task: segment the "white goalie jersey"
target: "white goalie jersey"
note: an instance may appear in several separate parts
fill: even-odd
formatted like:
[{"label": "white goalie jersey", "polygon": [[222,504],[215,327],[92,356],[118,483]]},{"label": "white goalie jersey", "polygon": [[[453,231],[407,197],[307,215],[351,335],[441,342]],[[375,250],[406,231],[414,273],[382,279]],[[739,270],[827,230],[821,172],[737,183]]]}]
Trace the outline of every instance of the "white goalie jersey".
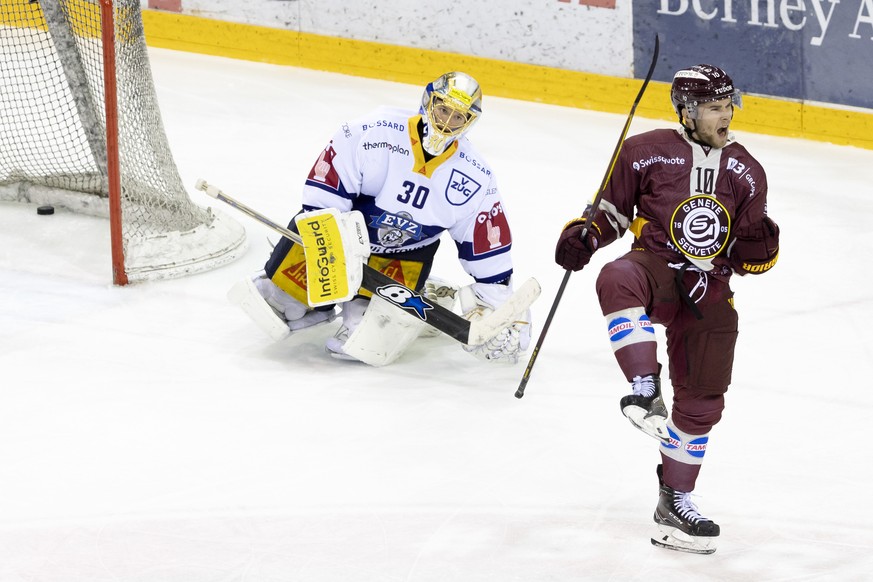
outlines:
[{"label": "white goalie jersey", "polygon": [[427,161],[420,140],[420,115],[416,112],[391,108],[381,108],[360,119],[344,123],[319,156],[305,183],[302,202],[304,210],[333,207],[342,211],[357,210],[363,214],[369,231],[372,254],[382,255],[410,251],[436,243],[444,230],[456,241],[461,266],[479,283],[502,282],[512,275],[511,248],[512,238],[498,187],[492,170],[464,136],[454,142],[440,155]]}]

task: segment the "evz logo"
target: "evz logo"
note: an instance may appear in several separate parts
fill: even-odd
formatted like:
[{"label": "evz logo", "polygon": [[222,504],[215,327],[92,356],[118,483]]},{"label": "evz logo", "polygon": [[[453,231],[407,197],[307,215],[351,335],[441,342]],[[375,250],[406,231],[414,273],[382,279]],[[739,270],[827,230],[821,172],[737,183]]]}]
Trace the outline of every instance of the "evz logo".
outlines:
[{"label": "evz logo", "polygon": [[403,212],[395,214],[384,212],[379,216],[370,215],[371,220],[369,226],[377,228],[377,239],[382,246],[389,247],[398,247],[404,244],[408,239],[419,240],[423,237],[423,230],[422,225],[413,221],[409,213]]},{"label": "evz logo", "polygon": [[452,205],[459,206],[465,203],[475,195],[480,190],[482,186],[473,179],[457,169],[453,169],[446,190],[446,198]]}]

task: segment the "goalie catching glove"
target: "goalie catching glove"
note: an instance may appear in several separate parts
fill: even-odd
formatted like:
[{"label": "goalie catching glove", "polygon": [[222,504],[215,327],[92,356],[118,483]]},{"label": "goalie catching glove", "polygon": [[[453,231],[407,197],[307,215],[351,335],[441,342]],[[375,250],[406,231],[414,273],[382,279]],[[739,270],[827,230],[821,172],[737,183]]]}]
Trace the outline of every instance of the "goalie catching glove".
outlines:
[{"label": "goalie catching glove", "polygon": [[[531,334],[531,313],[529,308],[524,315],[523,321],[517,321],[483,344],[475,346],[463,346],[463,349],[477,358],[487,361],[513,364],[517,363],[520,353],[524,352],[529,346]],[[462,316],[471,321],[483,317],[504,303],[513,294],[511,285],[475,283],[462,288],[458,292],[458,302]]]}]

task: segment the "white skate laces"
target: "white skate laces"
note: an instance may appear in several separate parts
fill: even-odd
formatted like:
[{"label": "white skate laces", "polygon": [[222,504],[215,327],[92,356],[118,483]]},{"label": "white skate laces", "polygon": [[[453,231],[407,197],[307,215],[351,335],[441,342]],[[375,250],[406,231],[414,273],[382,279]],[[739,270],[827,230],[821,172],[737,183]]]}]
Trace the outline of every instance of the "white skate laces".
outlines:
[{"label": "white skate laces", "polygon": [[691,492],[686,492],[674,491],[674,497],[673,504],[675,509],[682,518],[692,522],[705,521],[709,521],[708,519],[702,516],[694,503],[691,499]]},{"label": "white skate laces", "polygon": [[644,377],[636,376],[633,378],[632,389],[634,395],[649,398],[653,397],[656,393],[656,387],[654,377],[650,375]]}]

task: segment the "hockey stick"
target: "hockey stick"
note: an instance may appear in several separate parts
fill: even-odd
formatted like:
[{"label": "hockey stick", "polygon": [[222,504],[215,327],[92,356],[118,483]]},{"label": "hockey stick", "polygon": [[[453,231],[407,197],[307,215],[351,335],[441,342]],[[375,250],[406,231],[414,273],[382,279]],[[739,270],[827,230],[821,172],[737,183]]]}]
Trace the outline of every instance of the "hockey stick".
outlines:
[{"label": "hockey stick", "polygon": [[[469,321],[454,312],[428,300],[407,287],[368,265],[364,264],[362,288],[386,300],[389,304],[414,316],[461,343],[474,346],[483,344],[520,319],[540,293],[540,286],[534,278],[528,279],[505,303],[488,315],[474,321]],[[196,181],[196,188],[240,211],[294,242],[302,245],[301,237],[296,233],[273,222],[263,215],[223,193],[219,188],[209,184],[202,178]]]},{"label": "hockey stick", "polygon": [[[652,59],[647,74],[630,110],[624,126],[613,153],[597,194],[592,202],[585,215],[586,221],[579,238],[584,239],[587,234],[589,219],[593,217],[600,203],[603,193],[611,175],[632,121],[636,109],[652,76],[657,63],[659,51],[659,38],[656,34]],[[522,399],[531,373],[571,274],[572,270],[566,270],[540,335],[532,353],[519,385],[515,393],[516,398]]]}]

